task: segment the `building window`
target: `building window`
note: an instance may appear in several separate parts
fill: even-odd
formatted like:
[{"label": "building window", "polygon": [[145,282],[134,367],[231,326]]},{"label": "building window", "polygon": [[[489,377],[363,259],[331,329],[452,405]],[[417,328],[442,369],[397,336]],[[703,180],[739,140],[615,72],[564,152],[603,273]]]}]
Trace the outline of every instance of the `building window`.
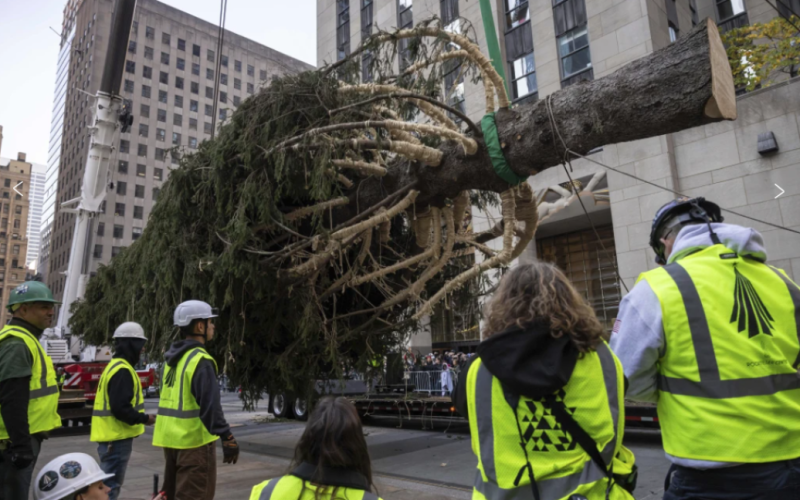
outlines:
[{"label": "building window", "polygon": [[591,73],[591,60],[589,48],[587,27],[584,25],[566,33],[557,39],[557,43],[561,62],[562,82],[562,86],[567,86],[586,79],[590,79],[594,76],[583,77],[584,74]]},{"label": "building window", "polygon": [[135,69],[136,63],[133,61],[126,61],[126,67],[125,69],[127,73],[135,74]]},{"label": "building window", "polygon": [[[135,241],[139,239],[139,238],[142,234],[142,228],[134,227],[132,229],[132,240]],[[141,189],[144,189],[143,185]]]},{"label": "building window", "polygon": [[141,206],[134,206],[134,211],[133,218],[135,219],[142,220],[143,218],[143,207]]},{"label": "building window", "polygon": [[190,89],[191,93],[195,94],[199,94],[199,83],[197,82],[191,82],[190,85]]},{"label": "building window", "polygon": [[263,69],[261,70],[260,71],[260,80],[262,81],[266,81],[267,77],[267,71]]},{"label": "building window", "polygon": [[168,53],[162,52],[161,53],[161,60],[160,58],[161,64],[168,65],[169,65],[170,61],[170,57]]},{"label": "building window", "polygon": [[165,105],[168,101],[168,95],[167,91],[159,90],[158,101],[158,102],[165,103]]},{"label": "building window", "polygon": [[179,38],[177,42],[177,46],[178,50],[185,51],[186,47],[186,41],[182,39]]},{"label": "building window", "polygon": [[[398,14],[398,23],[399,29],[411,29],[413,26],[413,0],[398,0],[397,8]],[[399,62],[401,71],[407,68],[411,63],[411,55],[409,46],[410,40],[408,39],[401,39],[399,42]]]},{"label": "building window", "polygon": [[537,84],[536,80],[534,54],[530,53],[514,61],[511,66],[512,72],[511,78],[513,82],[512,89],[514,99],[518,99],[527,95],[537,92]]},{"label": "building window", "polygon": [[125,204],[123,203],[115,203],[115,216],[124,216],[125,214]]},{"label": "building window", "polygon": [[158,197],[160,193],[160,188],[156,187],[155,186],[152,190],[152,198],[154,201],[157,200]]},{"label": "building window", "polygon": [[459,9],[458,0],[440,0],[440,5],[442,24],[444,27],[449,25],[459,18]]},{"label": "building window", "polygon": [[21,205],[17,205],[16,207],[15,205],[15,213],[18,214],[22,214],[23,208]]},{"label": "building window", "polygon": [[162,122],[166,122],[166,117],[167,115],[166,110],[162,109],[158,109],[157,114],[157,121]]},{"label": "building window", "polygon": [[535,72],[535,61],[532,34],[530,23],[530,13],[528,0],[505,0],[505,39],[507,60],[511,71],[511,82],[512,98],[516,100],[537,92],[537,84]]},{"label": "building window", "polygon": [[206,78],[210,80],[213,80],[214,78],[214,70],[209,68],[207,68],[206,71]]},{"label": "building window", "polygon": [[160,83],[168,85],[169,77],[168,73],[166,72],[160,72],[159,81]]},{"label": "building window", "polygon": [[143,77],[147,79],[152,79],[152,68],[147,66],[143,66]]},{"label": "building window", "polygon": [[241,80],[237,78],[234,78],[234,88],[238,90],[241,90]]},{"label": "building window", "polygon": [[145,104],[141,104],[140,107],[140,117],[145,118],[149,118],[150,116],[150,106]]},{"label": "building window", "polygon": [[178,108],[182,108],[183,106],[183,97],[180,95],[175,95],[174,98],[174,106]]},{"label": "building window", "polygon": [[171,41],[171,35],[167,33],[162,33],[162,44],[169,45],[170,45]]},{"label": "building window", "polygon": [[163,169],[159,168],[155,168],[154,171],[153,178],[160,181],[163,180]]},{"label": "building window", "polygon": [[[12,255],[19,255],[20,251],[20,245],[13,245],[12,250]],[[16,264],[12,264],[12,267],[17,267]]]},{"label": "building window", "polygon": [[[368,39],[372,35],[373,13],[373,0],[361,0],[361,12],[360,16],[361,22],[361,39],[364,40]],[[372,52],[368,49],[364,51],[362,58],[362,82],[370,82],[372,79],[372,73],[371,69],[372,63]]]},{"label": "building window", "polygon": [[146,27],[146,38],[149,39],[154,39],[154,35],[155,31],[154,28],[147,26]]},{"label": "building window", "polygon": [[222,91],[221,91],[219,95],[219,101],[223,103],[226,103],[227,101],[227,93]]},{"label": "building window", "polygon": [[699,22],[698,14],[697,9],[696,0],[689,0],[689,5],[691,13],[692,27],[696,26]]},{"label": "building window", "polygon": [[148,100],[151,96],[151,87],[146,85],[142,85],[142,89],[141,93],[143,98],[148,98]]},{"label": "building window", "polygon": [[112,250],[111,255],[112,258],[116,257],[121,251],[122,249],[122,247],[116,246],[112,246]]},{"label": "building window", "polygon": [[165,129],[159,128],[157,128],[156,139],[156,140],[160,142],[164,142],[165,141],[166,133]]},{"label": "building window", "polygon": [[670,37],[670,41],[673,42],[677,40],[679,33],[679,23],[677,11],[676,0],[664,0],[667,14],[669,35]]},{"label": "building window", "polygon": [[213,116],[213,106],[209,104],[206,104],[205,107],[205,115],[208,116]]},{"label": "building window", "polygon": [[227,85],[228,83],[228,75],[224,73],[221,73],[220,76],[220,84],[223,85]]},{"label": "building window", "polygon": [[215,62],[215,53],[213,50],[209,49],[207,49],[207,61],[211,62]]},{"label": "building window", "polygon": [[120,173],[127,174],[128,170],[128,162],[123,160],[120,160],[118,164],[118,172]]},{"label": "building window", "polygon": [[670,22],[668,25],[669,34],[670,40],[670,42],[674,42],[677,40],[678,36],[678,29]]},{"label": "building window", "polygon": [[[749,19],[744,4],[744,0],[716,0],[716,8],[719,28],[720,32],[724,33],[732,29],[743,27],[749,25]],[[788,0],[782,0],[778,2],[779,12],[783,6]]]},{"label": "building window", "polygon": [[[122,153],[129,153],[130,145],[129,141],[125,140],[120,140],[120,146],[119,151]],[[3,196],[7,198],[9,196]],[[3,194],[7,194],[7,192]]]},{"label": "building window", "polygon": [[247,75],[250,76],[254,76],[255,69],[253,65],[247,65]]},{"label": "building window", "polygon": [[198,110],[198,106],[199,104],[197,100],[190,100],[190,111],[193,112],[197,112]]},{"label": "building window", "polygon": [[135,185],[135,197],[138,198],[144,198],[145,186],[136,184],[138,185]]},{"label": "building window", "polygon": [[139,136],[147,138],[149,133],[149,126],[146,124],[139,124]]},{"label": "building window", "polygon": [[214,91],[213,87],[206,86],[205,91],[205,97],[208,99],[213,99],[214,97]]},{"label": "building window", "polygon": [[182,125],[182,115],[177,113],[173,114],[173,125],[176,126],[181,127]]},{"label": "building window", "polygon": [[251,83],[247,83],[247,90],[246,90],[248,94],[253,94],[254,92],[254,85]]},{"label": "building window", "polygon": [[234,67],[235,71],[240,72],[242,71],[242,62],[238,60],[235,60],[235,62]]},{"label": "building window", "polygon": [[149,60],[153,60],[154,54],[154,48],[145,46],[144,57]]},{"label": "building window", "polygon": [[209,134],[213,133],[212,132],[212,124],[209,122],[204,122],[204,133]]},{"label": "building window", "polygon": [[128,52],[135,54],[136,52],[136,48],[137,46],[136,41],[131,40],[130,42],[129,40]]},{"label": "building window", "polygon": [[238,107],[240,105],[241,99],[239,96],[234,96],[233,99],[233,105]]},{"label": "building window", "polygon": [[345,59],[350,53],[350,29],[349,0],[336,0],[337,12],[336,42],[337,50],[337,60]]},{"label": "building window", "polygon": [[103,249],[103,245],[99,244],[95,244],[93,253],[93,257],[97,259],[101,259],[102,257]]},{"label": "building window", "polygon": [[121,196],[125,196],[127,193],[127,186],[126,182],[120,180],[117,184],[116,194]]},{"label": "building window", "polygon": [[200,74],[200,65],[197,63],[192,63],[192,74],[195,75],[199,76]]},{"label": "building window", "polygon": [[181,77],[176,77],[175,80],[175,87],[178,89],[183,89],[184,87],[184,79]]},{"label": "building window", "polygon": [[192,52],[193,56],[200,56],[201,50],[200,46],[196,44],[193,44],[193,47]]},{"label": "building window", "polygon": [[134,82],[126,79],[124,82],[124,91],[129,93],[133,93],[134,91]]},{"label": "building window", "polygon": [[97,235],[102,237],[103,235],[104,237],[104,230],[105,226],[104,222],[99,222],[97,228]]},{"label": "building window", "polygon": [[189,137],[189,148],[193,149],[197,149],[197,139],[194,137]]},{"label": "building window", "polygon": [[141,157],[146,157],[148,148],[146,144],[138,144],[137,156]]},{"label": "building window", "polygon": [[165,161],[166,157],[166,149],[156,148],[155,151],[155,159],[158,161]]},{"label": "building window", "polygon": [[190,118],[189,123],[189,129],[192,130],[197,130],[197,126],[198,122],[197,119],[193,118]]},{"label": "building window", "polygon": [[224,121],[226,119],[227,115],[227,109],[220,109],[219,112],[219,119],[220,121]]}]

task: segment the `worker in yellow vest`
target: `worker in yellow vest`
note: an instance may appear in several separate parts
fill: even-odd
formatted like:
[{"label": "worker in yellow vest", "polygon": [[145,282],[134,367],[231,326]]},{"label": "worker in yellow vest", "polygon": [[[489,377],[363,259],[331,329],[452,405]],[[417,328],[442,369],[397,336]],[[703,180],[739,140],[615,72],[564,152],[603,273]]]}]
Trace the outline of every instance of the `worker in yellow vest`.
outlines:
[{"label": "worker in yellow vest", "polygon": [[40,282],[28,281],[11,290],[7,306],[13,317],[0,331],[0,500],[27,499],[33,472],[42,442],[50,431],[62,425],[57,410],[59,394],[56,375],[51,358],[47,355],[39,341],[44,329],[49,327],[55,314],[56,301],[48,287]]},{"label": "worker in yellow vest", "polygon": [[359,416],[353,404],[343,397],[325,397],[318,402],[295,449],[291,472],[287,475],[262,482],[252,489],[250,500],[381,500],[376,494],[372,478],[370,457]]},{"label": "worker in yellow vest", "polygon": [[797,485],[800,480],[800,338],[800,289],[785,272],[768,264],[762,236],[753,229],[724,223],[718,206],[702,198],[681,199],[667,203],[656,213],[649,242],[661,267],[643,273],[621,304],[610,346],[620,358],[629,383],[628,398],[657,403],[665,451],[672,464],[665,500],[696,498],[738,500],[797,498]]},{"label": "worker in yellow vest", "polygon": [[100,379],[93,407],[90,441],[98,443],[97,453],[100,459],[100,466],[103,472],[114,475],[103,480],[110,489],[109,500],[117,500],[123,484],[127,467],[132,451],[133,439],[143,434],[145,425],[154,425],[157,415],[144,413],[144,403],[141,382],[134,368],[139,361],[140,355],[147,340],[140,324],[133,322],[127,322],[120,325],[113,334],[114,354],[112,359],[105,368]]},{"label": "worker in yellow vest", "polygon": [[551,264],[538,262],[515,266],[502,279],[489,305],[482,341],[475,356],[463,368],[452,399],[460,414],[469,420],[473,450],[478,459],[472,500],[633,500],[632,492],[636,483],[634,456],[623,444],[624,416],[624,383],[621,365],[605,342],[608,335],[583,297],[575,290],[561,271]]},{"label": "worker in yellow vest", "polygon": [[153,440],[153,446],[163,447],[165,457],[164,490],[169,500],[210,500],[214,498],[216,482],[216,441],[222,437],[224,463],[236,464],[239,454],[239,448],[226,421],[221,406],[216,363],[204,346],[214,338],[215,330],[213,319],[219,315],[208,303],[192,300],[179,304],[174,313],[174,324],[180,329],[183,339],[173,343],[165,355],[166,365],[163,375],[158,414]]}]

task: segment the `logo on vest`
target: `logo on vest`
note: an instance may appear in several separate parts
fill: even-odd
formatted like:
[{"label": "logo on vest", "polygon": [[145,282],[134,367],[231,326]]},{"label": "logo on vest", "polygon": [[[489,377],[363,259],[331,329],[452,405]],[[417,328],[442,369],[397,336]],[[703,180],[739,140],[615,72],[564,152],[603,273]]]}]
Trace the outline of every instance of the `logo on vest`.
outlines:
[{"label": "logo on vest", "polygon": [[763,302],[757,293],[750,280],[740,273],[734,264],[735,279],[734,302],[730,322],[737,323],[737,331],[740,333],[746,330],[748,333],[748,338],[752,338],[761,333],[767,335],[772,336],[772,323],[774,320]]},{"label": "logo on vest", "polygon": [[[552,413],[552,409],[542,399],[537,400],[526,400],[525,404],[531,415],[523,417],[522,422],[528,424],[523,431],[523,439],[527,445],[533,443],[528,448],[534,452],[547,452],[570,451],[575,449],[577,444],[567,432],[562,429],[561,424],[556,421],[556,417]],[[562,388],[556,395],[556,401],[564,401],[565,393]],[[574,414],[575,408],[566,407],[570,415]]]}]

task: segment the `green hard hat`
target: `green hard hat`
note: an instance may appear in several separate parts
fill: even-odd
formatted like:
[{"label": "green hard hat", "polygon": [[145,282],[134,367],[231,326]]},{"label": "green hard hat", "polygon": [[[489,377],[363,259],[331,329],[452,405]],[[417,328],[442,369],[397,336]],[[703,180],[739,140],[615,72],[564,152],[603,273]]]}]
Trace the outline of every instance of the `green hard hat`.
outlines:
[{"label": "green hard hat", "polygon": [[55,300],[51,291],[44,283],[36,281],[28,281],[21,284],[11,291],[7,307],[11,307],[18,304],[37,302],[46,302],[56,304],[62,304]]}]

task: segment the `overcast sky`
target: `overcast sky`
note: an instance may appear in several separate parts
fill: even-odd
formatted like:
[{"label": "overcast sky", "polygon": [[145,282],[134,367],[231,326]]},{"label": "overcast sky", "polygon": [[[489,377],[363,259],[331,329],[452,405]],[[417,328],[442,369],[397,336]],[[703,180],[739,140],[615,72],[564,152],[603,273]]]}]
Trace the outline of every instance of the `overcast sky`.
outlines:
[{"label": "overcast sky", "polygon": [[[0,124],[3,128],[2,156],[16,158],[17,152],[26,152],[29,162],[46,164],[59,37],[49,27],[60,30],[63,10],[66,0],[0,0]],[[316,0],[228,0],[226,28],[312,65],[316,65]],[[215,24],[219,21],[220,0],[161,0],[165,3]]]}]

